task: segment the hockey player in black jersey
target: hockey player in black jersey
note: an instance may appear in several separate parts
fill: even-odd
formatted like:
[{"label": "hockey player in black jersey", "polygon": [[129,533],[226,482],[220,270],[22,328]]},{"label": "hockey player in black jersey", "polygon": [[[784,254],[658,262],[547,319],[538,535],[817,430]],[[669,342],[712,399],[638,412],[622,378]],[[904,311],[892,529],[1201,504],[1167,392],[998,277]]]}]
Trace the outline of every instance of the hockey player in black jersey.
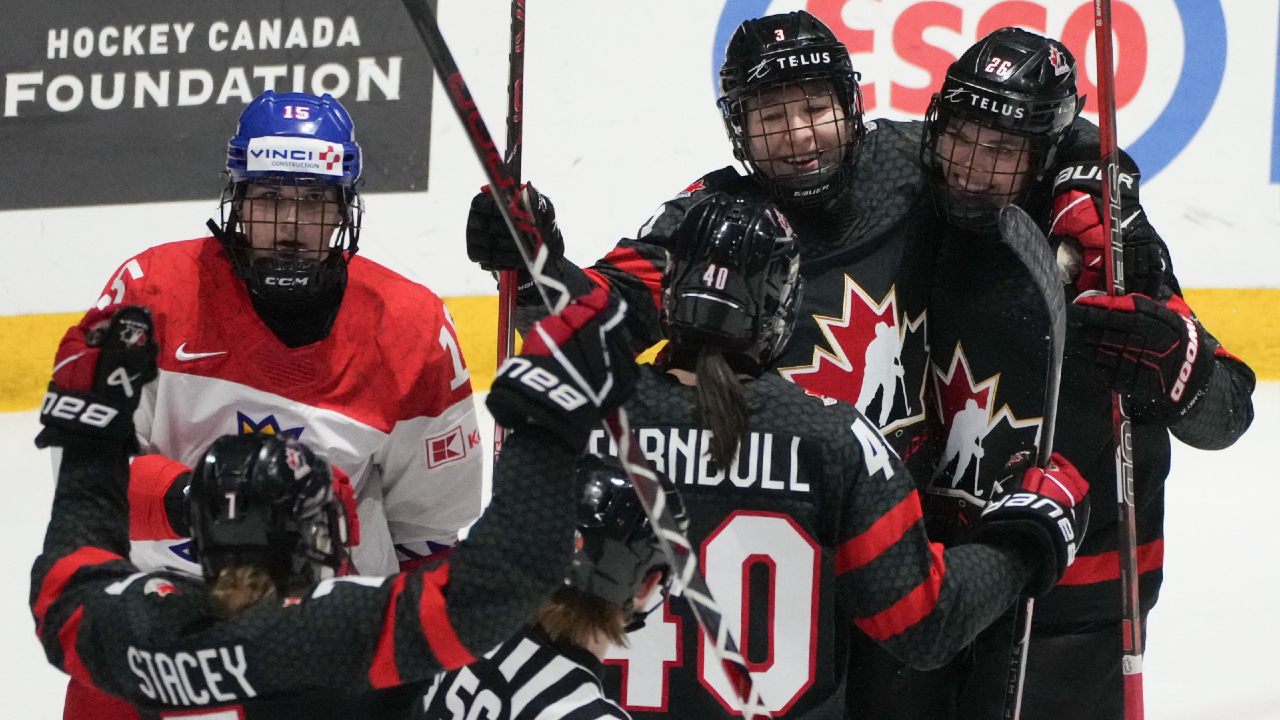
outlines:
[{"label": "hockey player in black jersey", "polygon": [[[603,694],[604,655],[611,645],[626,645],[626,634],[643,626],[646,606],[658,591],[664,593],[672,579],[666,559],[631,484],[617,461],[586,455],[579,468],[581,494],[578,507],[576,551],[564,585],[536,611],[534,622],[472,665],[435,677],[422,701],[421,719],[443,720],[482,711],[489,717],[595,720],[599,718],[630,718],[625,711]],[[683,507],[673,486],[668,486],[667,501],[671,508]],[[687,524],[681,510],[675,510],[677,522]]]},{"label": "hockey player in black jersey", "polygon": [[[919,164],[919,124],[885,121],[863,124],[861,92],[847,49],[823,23],[805,11],[744,21],[730,39],[721,71],[721,108],[734,156],[749,170],[745,177],[734,167],[723,167],[697,180],[664,204],[633,239],[624,239],[600,261],[583,270],[567,260],[549,200],[529,188],[531,222],[538,222],[548,246],[550,272],[557,272],[576,295],[600,285],[625,298],[629,304],[628,325],[640,351],[662,340],[660,282],[675,231],[689,209],[711,192],[726,192],[738,197],[773,199],[791,222],[798,238],[806,292],[798,311],[794,336],[774,361],[783,376],[814,392],[850,402],[869,418],[907,463],[926,438],[924,391],[929,359],[925,340],[932,213],[924,175]],[[474,200],[467,230],[468,255],[486,269],[519,269],[523,267],[489,195],[482,193]],[[525,319],[538,313],[536,295],[527,282],[520,310]]]},{"label": "hockey player in black jersey", "polygon": [[[1205,330],[1183,299],[1166,247],[1139,204],[1139,170],[1122,151],[1120,188],[1127,296],[1105,298],[1102,255],[1111,250],[1099,220],[1100,154],[1098,128],[1077,117],[1076,61],[1062,43],[1008,27],[979,41],[951,66],[927,116],[923,154],[940,211],[949,224],[947,239],[939,248],[933,307],[960,307],[980,292],[993,257],[996,212],[1007,203],[1021,204],[1036,218],[1056,247],[1067,285],[1068,325],[1055,448],[1075,462],[1100,497],[1111,497],[1116,483],[1110,392],[1121,392],[1132,419],[1141,608],[1144,615],[1156,603],[1161,579],[1163,486],[1170,464],[1170,434],[1198,449],[1229,447],[1250,425],[1254,374]],[[1094,502],[1089,532],[1072,567],[1051,594],[1036,603],[1022,715],[1039,719],[1123,718],[1120,616],[1121,612],[1115,502]],[[977,441],[988,450],[1013,430],[993,412],[1001,407],[1010,420],[1034,416],[1044,388],[991,380],[1029,375],[1019,353],[980,344],[984,330],[982,313],[966,318],[934,313],[931,336],[940,408],[967,394],[985,400]],[[959,718],[1000,718],[1011,628],[996,625],[975,644],[958,710]],[[926,512],[933,525],[962,530],[966,501],[952,492],[965,468],[946,468],[927,491]],[[966,481],[973,493],[989,487],[996,471],[984,468],[990,455]],[[956,413],[947,413],[943,436],[976,434]],[[919,697],[928,694],[906,680],[899,690]],[[920,716],[947,717],[935,707]]]},{"label": "hockey player in black jersey", "polygon": [[[389,577],[332,576],[344,554],[343,505],[335,500],[327,464],[294,438],[258,434],[217,440],[193,472],[188,511],[204,580],[169,572],[142,573],[129,562],[128,447],[134,436],[131,419],[144,383],[156,376],[154,329],[145,309],[133,306],[119,310],[91,355],[97,356],[86,387],[51,387],[42,410],[42,443],[65,449],[44,549],[33,566],[30,602],[37,633],[50,662],[83,683],[133,703],[144,718],[191,716],[254,718],[364,718],[408,710],[390,690],[468,664],[516,631],[561,584],[574,552],[574,519],[580,489],[571,470],[589,429],[634,389],[634,365],[608,367],[602,352],[625,356],[629,344],[616,328],[618,309],[606,301],[590,307],[571,303],[572,331],[561,338],[562,350],[575,351],[586,381],[609,389],[569,408],[557,404],[519,423],[495,467],[493,502],[448,560]],[[493,399],[496,404],[518,402],[522,393],[538,396],[546,388],[520,385]]]},{"label": "hockey player in black jersey", "polygon": [[[673,235],[672,256],[663,277],[663,306],[670,343],[657,366],[641,366],[637,392],[626,405],[634,438],[647,458],[679,487],[690,519],[689,534],[709,586],[774,717],[841,717],[846,649],[855,625],[904,661],[924,669],[942,664],[1006,608],[1021,591],[1041,595],[1070,563],[1076,531],[1076,506],[1088,488],[1067,463],[1043,472],[1013,462],[1000,497],[1014,497],[984,516],[972,543],[945,551],[926,537],[914,480],[875,428],[852,405],[812,394],[766,370],[791,334],[802,290],[797,243],[785,221],[768,203],[711,192],[691,209]],[[732,716],[736,696],[682,598],[672,597],[664,614],[653,613],[643,629],[629,635],[629,647],[609,654],[622,703],[635,715],[706,719]],[[520,385],[533,369],[518,359],[500,369],[493,392]],[[542,340],[530,334],[524,352],[537,354]],[[593,440],[595,451],[609,451],[603,440]]]}]

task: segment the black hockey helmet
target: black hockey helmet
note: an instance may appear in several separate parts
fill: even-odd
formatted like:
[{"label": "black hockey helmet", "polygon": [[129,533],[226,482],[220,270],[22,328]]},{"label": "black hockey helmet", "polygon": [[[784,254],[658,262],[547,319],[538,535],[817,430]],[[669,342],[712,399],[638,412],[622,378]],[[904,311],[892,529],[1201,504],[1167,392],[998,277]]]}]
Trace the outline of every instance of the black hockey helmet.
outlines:
[{"label": "black hockey helmet", "polygon": [[794,327],[803,288],[798,244],[785,217],[767,199],[735,197],[723,192],[712,193],[689,210],[674,234],[674,246],[662,281],[665,327],[675,355],[705,345],[723,347],[727,359],[736,371],[758,376],[781,353]]},{"label": "black hockey helmet", "polygon": [[[866,132],[863,122],[863,105],[858,74],[853,69],[847,48],[826,25],[808,12],[800,11],[745,21],[736,29],[727,46],[725,59],[720,71],[720,107],[736,156],[773,198],[787,207],[817,206],[840,194],[846,187]],[[808,157],[806,163],[793,162],[798,157]]]},{"label": "black hockey helmet", "polygon": [[251,294],[273,305],[303,305],[331,295],[345,285],[348,259],[357,252],[363,205],[357,191],[363,160],[349,113],[329,94],[319,97],[305,93],[275,93],[269,89],[249,103],[241,115],[235,135],[229,140],[226,169],[229,180],[221,200],[221,226],[210,223]]},{"label": "black hockey helmet", "polygon": [[194,551],[208,581],[216,578],[224,567],[252,563],[265,569],[281,588],[310,584],[335,572],[346,558],[348,528],[345,508],[334,495],[331,467],[304,444],[290,436],[255,434],[221,436],[212,443],[193,472],[188,497]]},{"label": "black hockey helmet", "polygon": [[[673,573],[635,491],[617,458],[588,455],[579,461],[578,474],[581,490],[577,513],[577,544],[566,583],[590,594],[622,607],[626,632],[631,632],[643,626],[646,608],[634,606],[634,597],[649,575],[657,569],[665,573],[659,587],[664,594],[673,580]],[[688,519],[680,496],[674,484],[663,475],[659,474],[667,504],[682,534],[687,532]]]},{"label": "black hockey helmet", "polygon": [[1022,204],[1053,162],[1056,151],[1082,106],[1076,91],[1077,64],[1068,49],[1058,41],[1016,28],[1002,28],[981,39],[949,67],[940,93],[934,95],[925,120],[924,162],[931,168],[939,208],[953,225],[978,230],[994,229],[999,209],[1008,204]]}]

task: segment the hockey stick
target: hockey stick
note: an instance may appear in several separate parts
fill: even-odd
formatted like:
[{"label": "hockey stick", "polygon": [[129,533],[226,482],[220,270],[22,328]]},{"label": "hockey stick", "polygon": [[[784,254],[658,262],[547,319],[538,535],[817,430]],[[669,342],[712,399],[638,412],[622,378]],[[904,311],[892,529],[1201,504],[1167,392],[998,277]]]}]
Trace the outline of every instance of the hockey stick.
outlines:
[{"label": "hockey stick", "polygon": [[[1041,434],[1037,452],[1037,467],[1046,467],[1053,452],[1057,408],[1065,338],[1066,312],[1063,286],[1054,251],[1034,221],[1019,207],[1010,204],[1001,210],[999,218],[1000,237],[1004,245],[1015,253],[1035,283],[1050,318],[1050,352],[1044,399]],[[1013,626],[1015,634],[1011,648],[1008,679],[1002,717],[1006,720],[1019,720],[1020,716],[1035,599],[1029,598],[1016,605]]]},{"label": "hockey stick", "polygon": [[[1142,686],[1143,643],[1139,592],[1131,428],[1130,419],[1119,394],[1112,391],[1112,415],[1114,431],[1118,513],[1118,549],[1122,595],[1123,673],[1126,720],[1142,720],[1144,713]],[[1103,232],[1110,240],[1111,252],[1104,255],[1109,296],[1125,295],[1116,118],[1115,84],[1110,0],[1095,0],[1095,31],[1102,171],[1106,180],[1102,185],[1102,204],[1108,209],[1101,217]]]},{"label": "hockey stick", "polygon": [[[738,696],[744,718],[769,717],[750,674],[697,565],[696,555],[666,506],[663,488],[637,445],[632,442],[626,413],[622,408],[605,420],[605,428],[619,448],[619,456],[654,529],[662,549],[699,624],[713,643],[713,648]],[[513,215],[512,193],[520,190],[496,152],[495,146],[434,18],[426,0],[402,0],[462,123],[487,176],[496,205],[546,307],[553,314],[558,314],[569,303],[570,295],[565,286],[542,272],[548,254],[545,245],[540,246],[536,258],[532,257]],[[579,376],[576,381],[589,398],[603,396],[608,388],[593,389]],[[544,341],[571,374],[575,374],[551,339],[544,334]],[[551,303],[548,288],[558,293],[556,303]],[[622,320],[619,312],[610,323]]]},{"label": "hockey stick", "polygon": [[[525,35],[525,0],[512,0],[511,13],[506,149],[505,161],[509,175],[514,181],[518,192],[521,174],[523,113],[523,82]],[[508,270],[500,272],[497,350],[497,367],[501,367],[508,357],[514,355],[515,331],[513,321],[517,300],[518,272]],[[505,429],[495,421],[494,432],[494,460],[498,458],[505,435]]]}]

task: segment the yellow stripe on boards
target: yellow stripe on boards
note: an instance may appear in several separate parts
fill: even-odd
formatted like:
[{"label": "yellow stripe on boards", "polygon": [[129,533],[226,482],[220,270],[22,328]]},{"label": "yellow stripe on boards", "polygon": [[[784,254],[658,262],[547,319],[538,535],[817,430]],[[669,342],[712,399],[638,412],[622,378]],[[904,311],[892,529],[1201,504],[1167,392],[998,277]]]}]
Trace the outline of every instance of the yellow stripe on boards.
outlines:
[{"label": "yellow stripe on boards", "polygon": [[[1249,364],[1262,381],[1280,381],[1280,289],[1187,289],[1184,295],[1207,329],[1231,352]],[[0,316],[0,345],[4,350],[0,357],[0,412],[24,411],[38,407],[48,382],[57,345],[67,328],[79,321],[82,313]],[[489,390],[496,368],[497,296],[463,296],[443,298],[455,321],[462,352],[470,370],[473,391],[480,392]],[[658,346],[641,356],[641,361],[651,361]]]}]

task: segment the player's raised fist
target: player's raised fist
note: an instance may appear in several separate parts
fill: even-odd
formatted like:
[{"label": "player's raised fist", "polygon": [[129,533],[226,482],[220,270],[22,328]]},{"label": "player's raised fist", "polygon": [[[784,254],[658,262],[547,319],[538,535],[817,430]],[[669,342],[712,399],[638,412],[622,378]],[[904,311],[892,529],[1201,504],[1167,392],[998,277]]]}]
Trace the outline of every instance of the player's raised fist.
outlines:
[{"label": "player's raised fist", "polygon": [[1025,451],[1012,456],[995,486],[993,497],[983,510],[974,538],[977,542],[1015,547],[1032,561],[1036,573],[1024,589],[1024,594],[1038,598],[1053,588],[1074,560],[1077,549],[1084,536],[1089,517],[1088,483],[1070,462],[1055,452],[1047,468],[1033,466],[1031,453]]},{"label": "player's raised fist", "polygon": [[[468,218],[466,233],[468,257],[487,271],[515,270],[524,272],[526,268],[487,184],[473,199]],[[533,260],[541,247],[545,247],[548,255],[546,262],[552,262],[564,256],[564,243],[556,221],[554,206],[548,198],[540,193],[530,184],[524,184],[520,193],[515,196],[509,209],[525,239]],[[520,278],[522,286],[530,281],[525,271]]]},{"label": "player's raised fist", "polygon": [[154,337],[154,325],[149,311],[143,306],[127,306],[113,311],[93,310],[82,323],[67,332],[56,355],[53,376],[42,405],[40,420],[45,427],[36,440],[38,446],[65,445],[71,442],[125,443],[130,449],[136,445],[132,416],[140,401],[143,387],[158,376],[157,359],[158,347]]},{"label": "player's raised fist", "polygon": [[534,326],[525,339],[522,354],[508,359],[498,371],[486,404],[495,418],[504,427],[517,430],[528,425],[539,426],[558,435],[575,450],[583,448],[591,430],[610,412],[628,398],[634,389],[638,374],[623,321],[626,304],[613,298],[601,287],[576,299],[559,314],[547,317]]},{"label": "player's raised fist", "polygon": [[[1095,290],[1106,291],[1105,256],[1110,250],[1110,239],[1104,235],[1099,208],[1100,198],[1077,189],[1066,189],[1055,196],[1049,239],[1059,246],[1059,258],[1077,293]],[[1170,266],[1164,246],[1154,234],[1136,234],[1124,232],[1128,226],[1122,227],[1125,287],[1128,293],[1156,294]],[[1131,225],[1142,210],[1137,208],[1129,211],[1134,215],[1127,218]],[[1122,215],[1122,225],[1127,219]]]},{"label": "player's raised fist", "polygon": [[1212,373],[1215,348],[1208,346],[1209,337],[1182,298],[1175,296],[1162,303],[1142,295],[1133,294],[1116,297],[1094,295],[1080,297],[1068,305],[1068,351],[1084,353],[1098,383],[1125,396],[1153,420],[1170,423],[1184,415],[1207,389]]}]

